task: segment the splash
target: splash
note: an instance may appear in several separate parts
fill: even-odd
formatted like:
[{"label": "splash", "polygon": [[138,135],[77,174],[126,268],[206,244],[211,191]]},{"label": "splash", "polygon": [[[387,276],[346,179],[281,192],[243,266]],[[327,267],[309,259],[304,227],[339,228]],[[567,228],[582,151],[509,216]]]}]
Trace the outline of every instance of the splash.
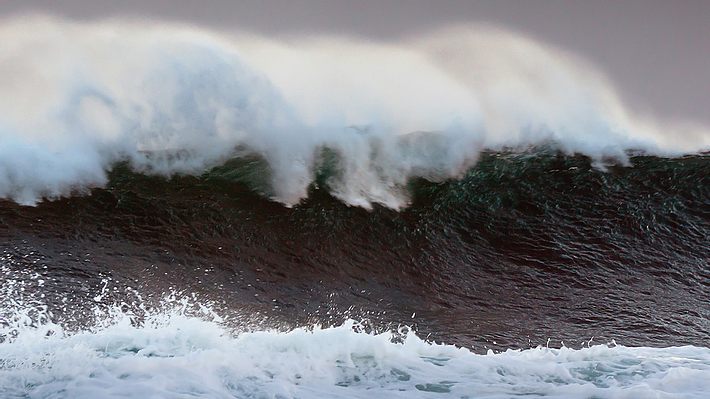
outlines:
[{"label": "splash", "polygon": [[601,161],[610,159],[625,163],[629,149],[667,157],[710,149],[710,130],[694,123],[658,121],[629,112],[604,76],[582,60],[519,35],[492,27],[455,27],[389,43],[365,42],[343,37],[294,37],[278,40],[241,33],[212,32],[193,27],[114,20],[82,24],[36,15],[4,20],[0,32],[0,196],[29,206],[43,199],[84,193],[107,182],[106,173],[118,162],[128,162],[136,171],[162,175],[199,174],[234,157],[259,156],[269,164],[270,197],[291,206],[305,198],[326,153],[335,154],[337,172],[326,182],[328,190],[347,204],[366,207],[378,203],[395,209],[408,205],[407,181],[418,176],[434,181],[459,177],[475,163],[481,150],[551,145],[567,153],[581,153]]}]

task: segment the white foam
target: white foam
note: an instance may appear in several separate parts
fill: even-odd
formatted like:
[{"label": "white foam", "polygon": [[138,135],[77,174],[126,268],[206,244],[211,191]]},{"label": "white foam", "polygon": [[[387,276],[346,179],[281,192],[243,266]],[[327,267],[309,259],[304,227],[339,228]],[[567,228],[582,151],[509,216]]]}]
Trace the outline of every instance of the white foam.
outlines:
[{"label": "white foam", "polygon": [[642,348],[595,346],[578,350],[538,348],[477,355],[463,348],[428,343],[409,333],[403,343],[393,343],[391,333],[369,334],[354,331],[355,323],[351,321],[334,328],[297,329],[289,332],[261,331],[233,335],[218,323],[174,312],[150,315],[142,327],[133,326],[129,317],[115,318],[104,327],[75,334],[65,334],[59,326],[50,324],[24,329],[13,340],[0,343],[0,396],[4,398],[193,398],[231,398],[238,397],[273,398],[330,398],[413,397],[500,398],[523,397],[580,398],[705,398],[710,388],[710,349],[697,347]]},{"label": "white foam", "polygon": [[106,171],[119,161],[128,161],[138,171],[169,175],[175,173],[199,173],[232,157],[256,152],[270,162],[273,198],[291,206],[306,197],[322,147],[329,147],[341,156],[340,172],[327,183],[331,192],[349,204],[363,206],[379,203],[395,208],[406,205],[409,199],[404,187],[408,179],[419,176],[435,180],[457,177],[474,164],[481,149],[517,148],[553,142],[566,152],[580,152],[596,158],[612,157],[625,162],[624,149],[640,149],[656,155],[677,155],[710,149],[710,128],[689,122],[656,120],[629,112],[602,74],[580,59],[516,34],[491,27],[456,27],[388,43],[374,43],[334,37],[303,37],[275,40],[242,33],[216,33],[193,27],[114,20],[80,24],[42,16],[25,16],[3,20],[0,30],[0,196],[28,205],[106,183]]}]

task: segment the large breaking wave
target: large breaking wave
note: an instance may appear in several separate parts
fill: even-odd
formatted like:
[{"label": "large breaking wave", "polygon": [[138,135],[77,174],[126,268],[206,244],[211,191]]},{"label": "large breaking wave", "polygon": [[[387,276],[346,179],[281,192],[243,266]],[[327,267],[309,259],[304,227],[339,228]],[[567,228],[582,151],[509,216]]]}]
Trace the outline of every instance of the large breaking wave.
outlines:
[{"label": "large breaking wave", "polygon": [[409,203],[406,182],[419,176],[434,181],[459,177],[475,163],[481,150],[551,145],[566,153],[582,153],[600,161],[627,162],[628,149],[664,156],[698,152],[710,148],[708,128],[692,123],[655,121],[629,111],[603,75],[582,60],[519,35],[491,27],[459,27],[412,37],[393,43],[375,43],[345,38],[321,37],[294,37],[277,40],[241,33],[219,33],[186,26],[120,21],[78,23],[38,16],[26,16],[3,20],[0,32],[0,196],[24,204],[83,192],[107,182],[107,172],[118,162],[128,162],[136,171],[163,175],[200,173],[231,158],[256,155],[268,161],[270,197],[290,206],[305,198],[326,153],[335,155],[337,171],[324,183],[332,194],[348,204],[369,207],[376,202],[396,209]]}]

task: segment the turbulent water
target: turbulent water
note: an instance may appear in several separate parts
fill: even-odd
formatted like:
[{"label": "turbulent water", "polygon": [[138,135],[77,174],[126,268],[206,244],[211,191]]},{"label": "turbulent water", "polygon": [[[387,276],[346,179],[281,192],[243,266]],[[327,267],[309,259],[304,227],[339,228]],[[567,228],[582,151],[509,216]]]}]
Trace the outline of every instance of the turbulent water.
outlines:
[{"label": "turbulent water", "polygon": [[36,16],[4,20],[0,27],[0,222],[0,398],[219,398],[408,397],[707,398],[710,385],[710,130],[696,124],[652,120],[628,110],[601,74],[573,56],[500,29],[461,27],[392,43],[366,43],[344,38],[304,38],[282,41],[175,26],[119,21],[84,24]]}]

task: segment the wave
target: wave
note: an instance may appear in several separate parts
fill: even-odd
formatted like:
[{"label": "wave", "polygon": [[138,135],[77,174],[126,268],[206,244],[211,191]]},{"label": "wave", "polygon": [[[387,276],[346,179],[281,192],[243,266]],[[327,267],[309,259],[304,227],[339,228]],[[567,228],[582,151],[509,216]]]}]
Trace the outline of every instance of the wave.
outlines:
[{"label": "wave", "polygon": [[108,171],[118,162],[127,162],[138,172],[166,175],[200,173],[231,158],[256,155],[269,161],[271,198],[291,206],[306,197],[324,148],[339,154],[339,175],[328,183],[329,191],[347,204],[369,207],[375,202],[395,209],[408,204],[407,181],[420,176],[435,181],[459,177],[475,163],[482,149],[522,148],[549,143],[567,153],[582,153],[599,160],[627,161],[625,150],[634,149],[668,157],[710,149],[710,135],[705,125],[654,120],[630,112],[601,73],[581,59],[499,28],[480,26],[450,28],[388,43],[376,43],[341,37],[292,37],[278,40],[236,32],[213,32],[197,27],[118,20],[82,23],[35,15],[2,20],[0,58],[0,196],[24,204],[85,192],[88,188],[106,185]]},{"label": "wave", "polygon": [[[691,346],[656,348],[597,345],[579,349],[538,347],[477,355],[464,348],[425,341],[406,328],[391,332],[365,332],[363,326],[351,320],[335,327],[298,328],[290,331],[262,330],[235,332],[206,306],[172,298],[164,302],[162,310],[147,311],[139,317],[122,306],[103,306],[96,314],[101,316],[94,327],[70,333],[57,324],[28,313],[25,307],[0,322],[0,395],[4,398],[65,398],[160,397],[183,398],[199,397],[220,398],[245,397],[301,398],[338,397],[439,397],[443,392],[452,397],[494,398],[520,396],[581,398],[586,397],[611,398],[627,397],[704,398],[710,386],[710,349]],[[199,310],[198,317],[185,309]]]}]

